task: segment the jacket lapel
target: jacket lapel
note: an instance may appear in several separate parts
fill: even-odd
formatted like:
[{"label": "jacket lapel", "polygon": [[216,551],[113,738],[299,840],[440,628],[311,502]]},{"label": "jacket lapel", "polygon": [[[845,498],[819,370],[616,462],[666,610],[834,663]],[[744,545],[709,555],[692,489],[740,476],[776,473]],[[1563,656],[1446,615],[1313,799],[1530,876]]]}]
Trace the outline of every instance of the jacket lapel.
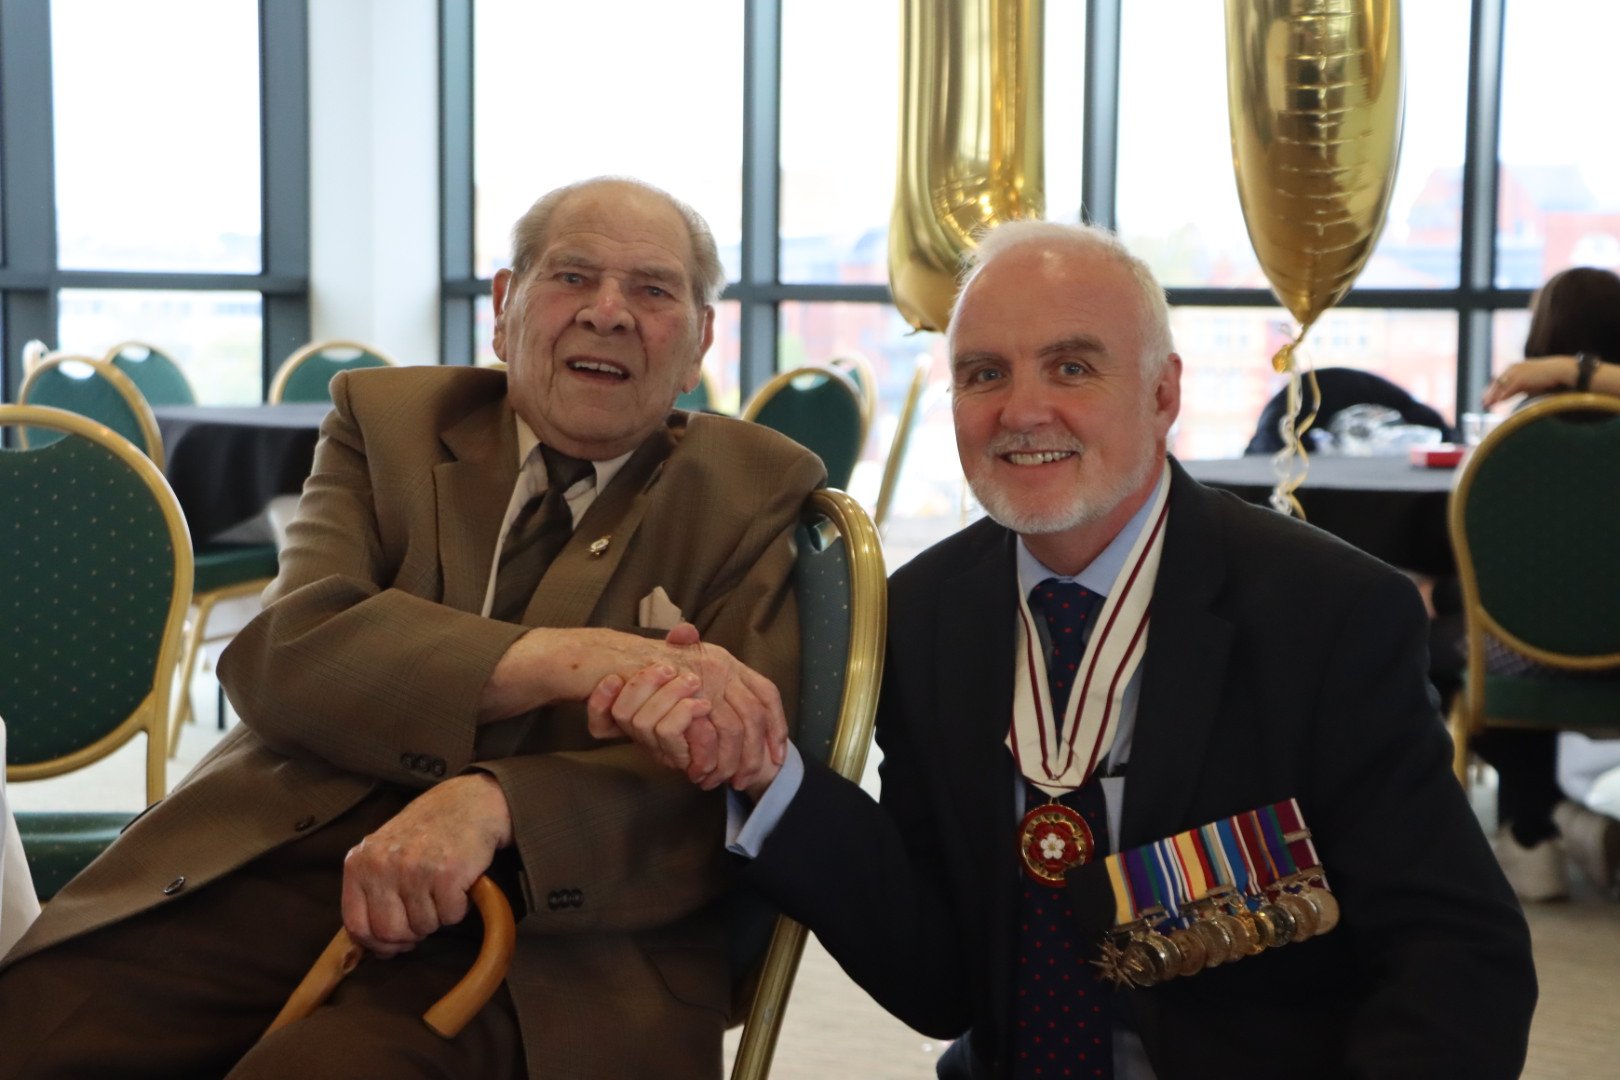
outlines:
[{"label": "jacket lapel", "polygon": [[1194,796],[1218,710],[1233,627],[1210,610],[1226,574],[1224,554],[1207,502],[1210,497],[1172,460],[1170,511],[1163,556],[1153,595],[1151,621],[1125,793],[1120,845],[1126,849],[1159,839],[1181,828]]},{"label": "jacket lapel", "polygon": [[437,501],[439,558],[443,585],[443,601],[448,607],[476,612],[482,608],[500,527],[516,482],[518,465],[515,421],[504,395],[480,406],[440,434],[443,443],[454,459],[433,468]]}]

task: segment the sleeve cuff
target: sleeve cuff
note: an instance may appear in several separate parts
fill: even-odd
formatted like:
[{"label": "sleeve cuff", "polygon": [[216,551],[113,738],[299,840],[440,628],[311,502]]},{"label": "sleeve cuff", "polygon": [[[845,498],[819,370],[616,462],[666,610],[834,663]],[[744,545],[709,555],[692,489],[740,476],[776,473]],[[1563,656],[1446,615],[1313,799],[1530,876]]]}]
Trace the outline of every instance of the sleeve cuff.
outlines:
[{"label": "sleeve cuff", "polygon": [[786,811],[802,782],[804,774],[804,764],[796,746],[789,742],[784,761],[777,775],[751,810],[744,795],[728,788],[727,806],[726,850],[748,858],[756,857]]}]

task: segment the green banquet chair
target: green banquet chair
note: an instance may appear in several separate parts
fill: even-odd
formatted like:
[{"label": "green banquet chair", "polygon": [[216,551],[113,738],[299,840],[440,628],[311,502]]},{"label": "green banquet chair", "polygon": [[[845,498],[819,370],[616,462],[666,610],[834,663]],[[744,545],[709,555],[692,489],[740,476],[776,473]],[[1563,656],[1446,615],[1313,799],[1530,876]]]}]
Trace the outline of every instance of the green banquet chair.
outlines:
[{"label": "green banquet chair", "polygon": [[767,426],[797,441],[823,459],[831,488],[846,489],[864,442],[861,393],[849,376],[835,369],[821,366],[804,366],[779,374],[766,383],[747,403],[740,418]]},{"label": "green banquet chair", "polygon": [[[795,744],[806,759],[826,763],[842,776],[860,779],[871,743],[883,663],[886,616],[886,577],[877,534],[867,514],[853,498],[840,491],[825,489],[813,492],[800,518],[794,580],[801,627],[801,676]],[[806,927],[773,911],[760,898],[748,894],[735,898],[730,918],[734,980],[740,986],[755,986],[732,1072],[732,1080],[763,1080],[768,1074],[786,1005],[805,942]]]},{"label": "green banquet chair", "polygon": [[341,371],[396,365],[397,361],[379,349],[359,342],[346,340],[326,340],[307,344],[290,354],[278,368],[268,393],[269,403],[294,402],[321,402],[330,400],[329,385],[332,378]]},{"label": "green banquet chair", "polygon": [[[191,540],[178,504],[157,466],[144,452],[104,425],[64,410],[26,405],[0,406],[0,426],[28,432],[27,447],[0,451],[0,504],[9,527],[0,529],[0,647],[0,708],[8,729],[7,781],[18,783],[60,775],[104,758],[141,733],[146,736],[145,795],[148,805],[165,794],[169,706],[192,581]],[[135,814],[67,810],[15,813],[36,890],[43,901],[51,896],[116,837]]]},{"label": "green banquet chair", "polygon": [[[1567,392],[1530,404],[1509,417],[1476,447],[1459,471],[1449,509],[1449,525],[1462,589],[1466,638],[1466,670],[1451,715],[1457,775],[1466,783],[1469,735],[1489,725],[1578,730],[1590,735],[1620,734],[1620,564],[1611,551],[1620,522],[1620,398]],[[1488,638],[1535,663],[1527,673],[1497,674],[1486,669]]]}]

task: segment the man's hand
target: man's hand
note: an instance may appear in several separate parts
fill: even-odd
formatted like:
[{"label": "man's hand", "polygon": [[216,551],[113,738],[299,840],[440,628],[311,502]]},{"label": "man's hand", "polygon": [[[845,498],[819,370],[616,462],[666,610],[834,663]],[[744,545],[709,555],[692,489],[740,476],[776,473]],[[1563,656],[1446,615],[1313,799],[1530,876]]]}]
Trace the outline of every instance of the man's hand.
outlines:
[{"label": "man's hand", "polygon": [[490,865],[497,849],[511,844],[511,818],[504,794],[494,777],[479,772],[446,780],[412,800],[401,812],[349,851],[345,859],[342,893],[343,924],[355,941],[377,956],[390,957],[406,951],[444,925],[458,924],[468,913],[468,889]]},{"label": "man's hand", "polygon": [[674,661],[659,661],[627,676],[613,673],[600,681],[587,700],[590,732],[600,738],[627,736],[648,749],[661,763],[680,770],[707,791],[727,783],[739,790],[758,790],[774,778],[785,756],[787,726],[779,695],[773,683],[733,658],[724,648],[700,642],[696,628],[684,622],[670,631],[665,641],[675,652]]}]

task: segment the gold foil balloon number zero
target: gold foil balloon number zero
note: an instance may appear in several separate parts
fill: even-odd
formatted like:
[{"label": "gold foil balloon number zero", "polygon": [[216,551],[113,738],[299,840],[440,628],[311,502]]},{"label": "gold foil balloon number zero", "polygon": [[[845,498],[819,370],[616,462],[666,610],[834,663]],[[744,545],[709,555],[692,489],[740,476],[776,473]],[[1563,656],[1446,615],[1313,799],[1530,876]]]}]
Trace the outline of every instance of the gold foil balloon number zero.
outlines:
[{"label": "gold foil balloon number zero", "polygon": [[1042,42],[1043,0],[905,0],[903,7],[902,109],[897,188],[889,235],[889,278],[895,304],[910,324],[922,330],[943,330],[948,320],[962,256],[973,247],[978,230],[1008,220],[1041,217],[1044,209],[1042,126]]},{"label": "gold foil balloon number zero", "polygon": [[[1319,315],[1347,293],[1369,257],[1386,217],[1399,150],[1403,97],[1399,5],[1397,0],[1227,0],[1228,93],[1234,167],[1248,232],[1261,265],[1278,298],[1301,324],[1300,338]],[[1274,361],[1279,371],[1291,370],[1293,348],[1287,346]]]}]

